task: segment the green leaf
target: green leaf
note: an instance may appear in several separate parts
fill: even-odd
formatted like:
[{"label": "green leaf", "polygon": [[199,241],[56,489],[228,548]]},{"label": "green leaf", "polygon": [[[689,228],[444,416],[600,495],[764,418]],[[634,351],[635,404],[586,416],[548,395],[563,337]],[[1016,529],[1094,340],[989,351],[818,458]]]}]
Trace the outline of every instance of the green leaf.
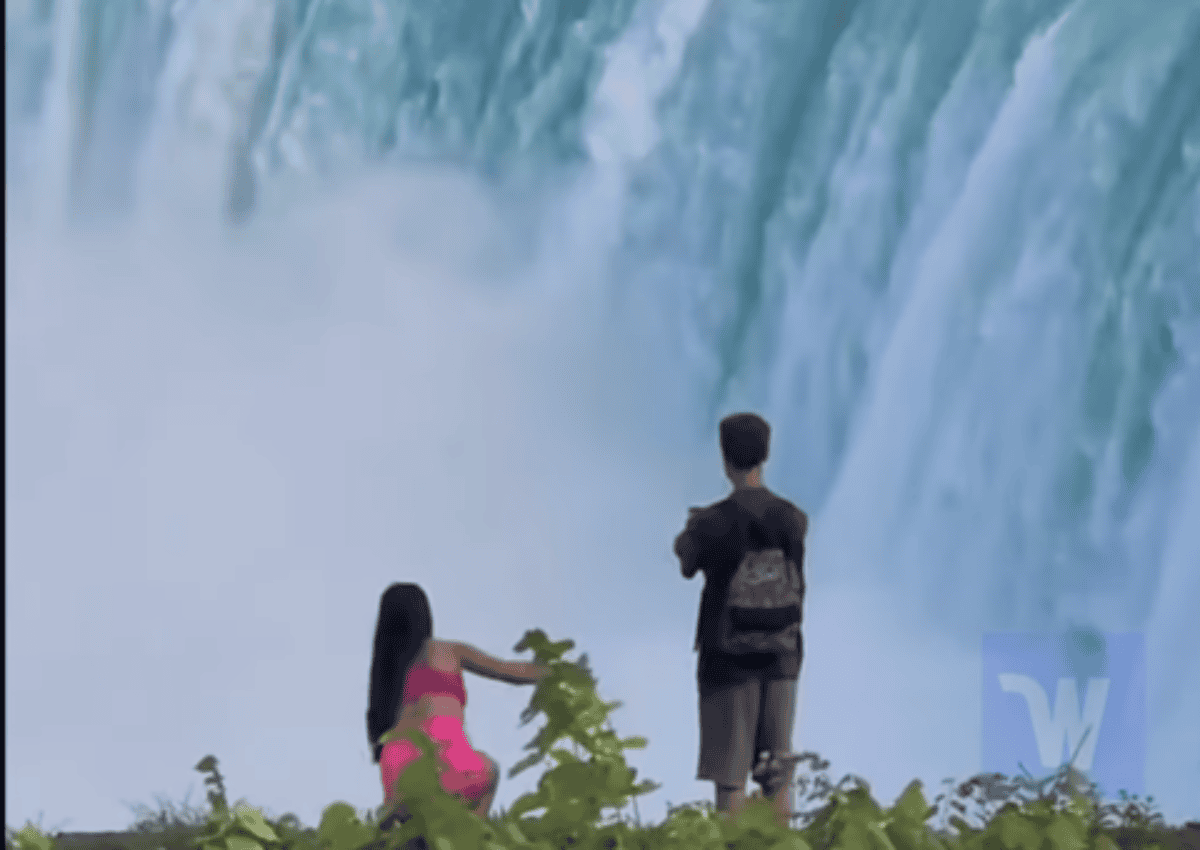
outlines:
[{"label": "green leaf", "polygon": [[318,827],[318,832],[323,833],[329,830],[348,823],[357,819],[357,814],[354,808],[346,802],[336,802],[329,805],[324,809],[320,823]]},{"label": "green leaf", "polygon": [[18,831],[14,837],[18,846],[22,850],[53,850],[54,844],[53,839],[43,833],[31,823],[27,822],[25,826]]},{"label": "green leaf", "polygon": [[369,842],[375,836],[375,830],[359,821],[356,810],[346,802],[337,802],[325,807],[317,833],[320,843],[334,850],[354,850]]},{"label": "green leaf", "polygon": [[238,806],[236,810],[236,818],[240,825],[257,838],[269,842],[276,842],[279,838],[260,812],[252,808],[244,806]]},{"label": "green leaf", "polygon": [[1067,817],[1059,816],[1054,818],[1044,829],[1044,835],[1049,839],[1054,850],[1086,850],[1087,842]]},{"label": "green leaf", "polygon": [[262,844],[252,838],[231,832],[224,837],[224,841],[226,850],[262,850]]},{"label": "green leaf", "polygon": [[867,824],[866,828],[868,832],[874,839],[874,846],[879,850],[896,850],[895,846],[883,828],[879,823],[872,822]]},{"label": "green leaf", "polygon": [[1031,818],[1036,820],[1048,822],[1057,814],[1054,808],[1052,801],[1039,799],[1031,802],[1026,806],[1026,815]]},{"label": "green leaf", "polygon": [[562,748],[556,748],[550,751],[549,755],[555,757],[560,764],[568,763],[573,764],[578,764],[581,760],[577,757],[569,750]]},{"label": "green leaf", "polygon": [[844,850],[873,850],[872,843],[868,832],[861,822],[853,821],[846,823],[840,837],[839,846]]},{"label": "green leaf", "polygon": [[404,730],[393,729],[386,732],[379,738],[378,743],[382,745],[393,741],[405,739]]},{"label": "green leaf", "polygon": [[506,821],[503,825],[504,832],[516,843],[522,845],[527,844],[528,840],[516,825],[510,821]]},{"label": "green leaf", "polygon": [[221,810],[210,815],[206,825],[207,835],[202,836],[200,840],[210,840],[222,837],[235,825],[235,817],[226,808]]},{"label": "green leaf", "polygon": [[915,780],[907,786],[889,812],[892,817],[903,821],[909,824],[924,824],[927,819],[928,805],[922,791],[922,784],[919,780]]},{"label": "green leaf", "polygon": [[1009,850],[1039,850],[1042,839],[1040,832],[1032,823],[1019,813],[1010,812],[995,818],[1001,843]]},{"label": "green leaf", "polygon": [[508,774],[509,778],[513,778],[518,774],[542,761],[543,757],[540,753],[533,753],[520,761],[509,770]]},{"label": "green leaf", "polygon": [[774,846],[791,850],[812,850],[811,846],[798,832],[790,831]]},{"label": "green leaf", "polygon": [[895,819],[888,823],[884,828],[893,846],[899,850],[925,850],[930,846],[930,834],[928,828],[922,823],[913,823],[905,819]]}]

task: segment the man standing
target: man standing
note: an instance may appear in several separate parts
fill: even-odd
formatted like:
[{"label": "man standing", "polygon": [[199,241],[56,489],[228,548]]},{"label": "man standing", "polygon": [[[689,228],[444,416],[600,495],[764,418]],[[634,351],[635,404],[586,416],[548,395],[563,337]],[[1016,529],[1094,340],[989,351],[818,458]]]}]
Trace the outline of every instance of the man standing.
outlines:
[{"label": "man standing", "polygon": [[[770,426],[756,414],[744,413],[727,417],[720,422],[720,443],[726,474],[734,487],[729,497],[704,509],[691,508],[685,530],[676,538],[674,550],[680,559],[682,576],[690,580],[698,571],[706,574],[697,627],[700,751],[697,779],[715,782],[717,810],[735,815],[746,802],[745,785],[757,757],[765,752],[774,756],[790,754],[798,680],[803,654],[802,638],[796,637],[794,651],[732,654],[722,650],[721,618],[734,576],[747,552],[780,549],[794,566],[801,611],[804,593],[803,560],[807,516],[793,504],[772,493],[762,484],[762,466],[769,452]],[[781,826],[790,822],[790,786],[793,763],[776,760],[759,763],[771,769],[755,770],[755,780],[774,803]]]}]

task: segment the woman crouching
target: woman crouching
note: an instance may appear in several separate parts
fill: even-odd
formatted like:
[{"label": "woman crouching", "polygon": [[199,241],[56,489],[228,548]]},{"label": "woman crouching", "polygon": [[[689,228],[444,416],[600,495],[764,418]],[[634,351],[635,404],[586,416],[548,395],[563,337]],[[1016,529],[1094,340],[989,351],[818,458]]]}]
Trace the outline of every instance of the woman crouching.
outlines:
[{"label": "woman crouching", "polygon": [[497,659],[466,643],[441,640],[433,637],[432,616],[427,596],[418,584],[398,583],[388,587],[381,599],[374,641],[367,716],[368,739],[373,747],[373,761],[380,765],[386,809],[396,809],[400,801],[393,788],[403,769],[420,758],[420,750],[409,740],[394,740],[380,745],[379,740],[384,734],[419,728],[438,745],[441,786],[448,792],[465,800],[477,816],[487,817],[498,786],[500,772],[495,760],[472,747],[463,728],[466,695],[462,670],[511,684],[534,684],[550,673],[549,666]]}]

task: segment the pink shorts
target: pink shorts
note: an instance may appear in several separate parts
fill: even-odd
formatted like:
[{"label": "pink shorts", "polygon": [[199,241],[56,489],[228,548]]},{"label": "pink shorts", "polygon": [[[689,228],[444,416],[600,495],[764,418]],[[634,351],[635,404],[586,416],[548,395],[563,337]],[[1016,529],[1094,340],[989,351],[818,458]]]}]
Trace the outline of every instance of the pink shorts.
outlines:
[{"label": "pink shorts", "polygon": [[[491,764],[472,748],[465,735],[461,720],[450,716],[433,716],[423,722],[421,728],[438,746],[439,757],[444,767],[441,773],[441,785],[448,793],[460,795],[471,800],[479,800],[492,785]],[[420,750],[408,739],[385,743],[379,760],[386,801],[391,799],[393,785],[405,768],[421,756]]]}]

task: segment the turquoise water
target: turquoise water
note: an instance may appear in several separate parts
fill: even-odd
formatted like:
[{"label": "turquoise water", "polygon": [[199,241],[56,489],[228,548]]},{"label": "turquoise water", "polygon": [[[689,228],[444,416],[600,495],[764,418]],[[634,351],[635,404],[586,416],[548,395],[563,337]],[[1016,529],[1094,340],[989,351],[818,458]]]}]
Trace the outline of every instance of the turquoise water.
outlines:
[{"label": "turquoise water", "polygon": [[[982,631],[1078,627],[1146,632],[1150,691],[1149,789],[1175,818],[1200,815],[1200,670],[1193,621],[1200,594],[1200,2],[1158,2],[1154,14],[1117,0],[933,3],[910,0],[639,2],[632,0],[460,0],[431,5],[397,0],[84,0],[6,4],[6,194],[11,230],[50,245],[158,222],[177,238],[266,246],[272,222],[388,171],[465,172],[504,223],[466,263],[495,269],[495,290],[511,289],[527,255],[556,270],[527,294],[531,305],[577,301],[599,339],[628,334],[632,353],[611,358],[604,386],[669,374],[642,403],[635,457],[705,458],[716,413],[748,406],[764,411],[776,427],[770,480],[813,514],[812,586],[856,583],[886,594],[896,614],[972,653]],[[243,295],[254,314],[310,317],[329,304],[298,267]],[[470,204],[438,200],[422,212],[421,190],[410,190],[408,220],[429,226],[380,237],[447,255],[463,248],[436,235],[476,214]],[[359,221],[353,256],[339,269],[369,268],[374,249]],[[596,401],[597,433],[620,434]]]}]

